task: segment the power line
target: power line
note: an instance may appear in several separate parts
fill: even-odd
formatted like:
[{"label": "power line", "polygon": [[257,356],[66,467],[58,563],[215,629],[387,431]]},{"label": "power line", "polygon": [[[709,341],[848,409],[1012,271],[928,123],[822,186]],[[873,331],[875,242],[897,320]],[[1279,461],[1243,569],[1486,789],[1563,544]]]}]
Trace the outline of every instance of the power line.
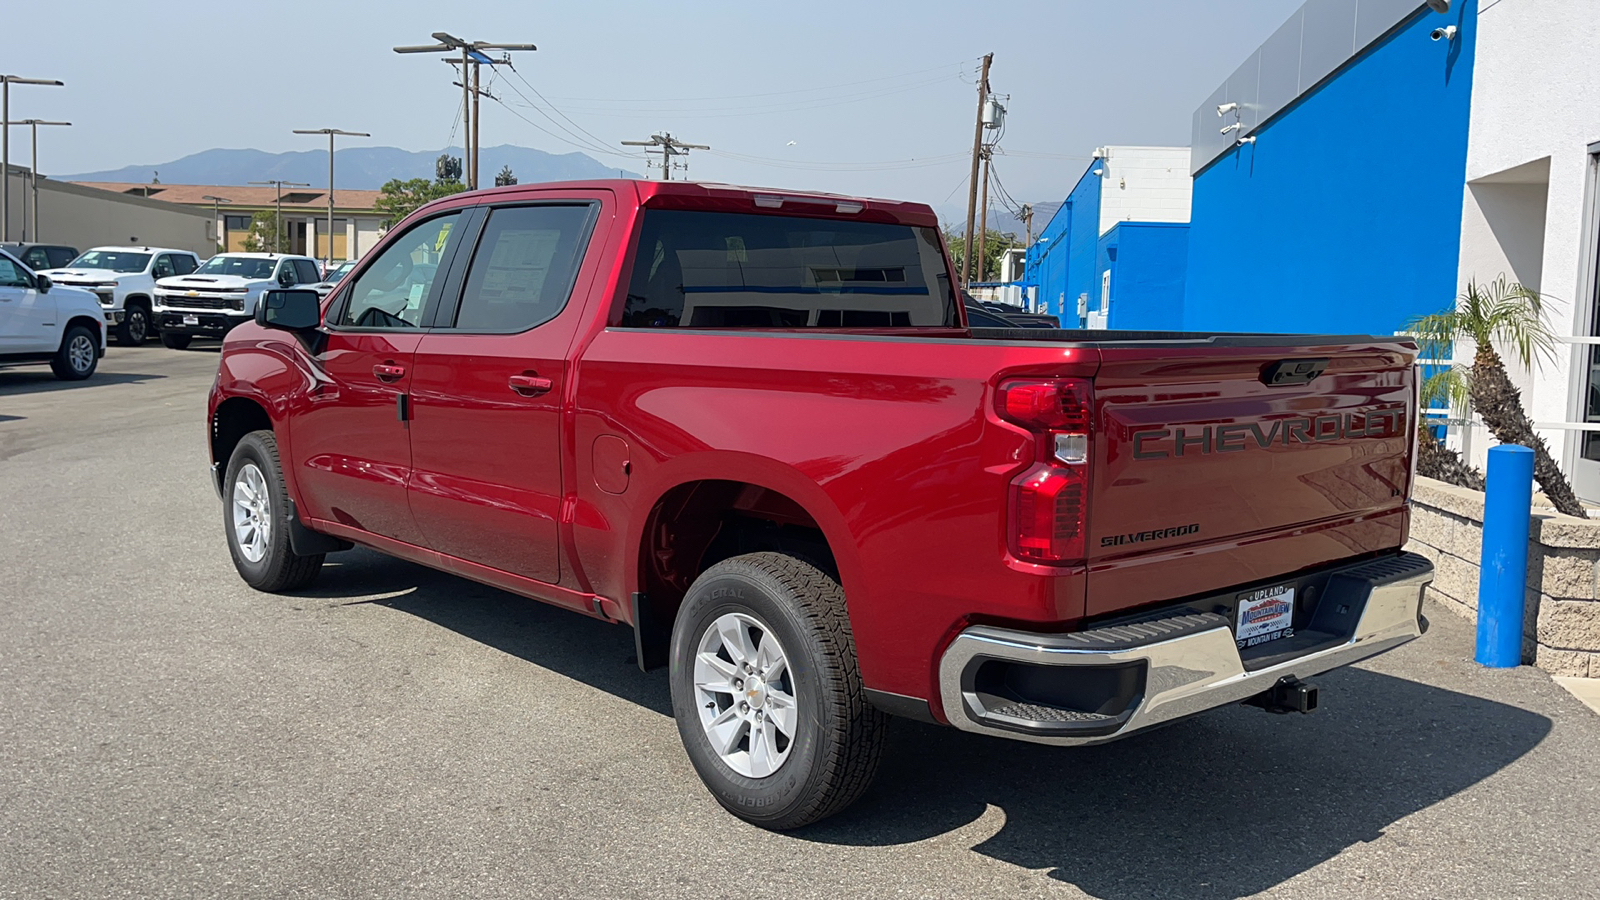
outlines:
[{"label": "power line", "polygon": [[565,101],[618,103],[629,102],[647,103],[664,102],[706,102],[808,93],[828,92],[840,88],[891,80],[938,71],[946,70],[954,66],[965,66],[968,61],[964,60],[959,62],[895,75],[838,84],[771,92],[707,97],[663,98],[632,98],[556,97],[555,99]]},{"label": "power line", "polygon": [[[618,152],[605,145],[604,141],[586,130],[568,117],[547,100],[545,102],[551,110],[571,124],[570,128],[558,121],[524,94],[514,83],[508,80],[506,85],[525,102],[527,108],[537,112],[553,125],[567,134],[572,140],[565,141],[570,144],[592,152],[632,158],[640,158],[637,156]],[[512,66],[511,71],[537,96],[544,99],[534,86]]]},{"label": "power line", "polygon": [[586,143],[578,143],[565,136],[552,131],[525,116],[516,109],[499,98],[492,98],[505,110],[520,120],[544,134],[562,143],[587,152],[596,152],[614,156],[636,159],[645,158],[643,154],[630,154],[607,149],[603,150],[592,147]]},{"label": "power line", "polygon": [[965,159],[966,153],[956,153],[933,157],[871,162],[834,162],[787,160],[741,154],[727,151],[711,150],[711,154],[747,163],[772,167],[809,171],[880,171],[923,168],[945,165]]}]

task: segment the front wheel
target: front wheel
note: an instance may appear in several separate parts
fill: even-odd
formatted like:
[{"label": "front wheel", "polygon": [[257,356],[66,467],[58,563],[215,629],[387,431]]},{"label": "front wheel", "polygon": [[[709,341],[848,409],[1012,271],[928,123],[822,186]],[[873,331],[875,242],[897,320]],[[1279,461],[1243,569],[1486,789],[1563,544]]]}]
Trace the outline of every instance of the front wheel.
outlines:
[{"label": "front wheel", "polygon": [[83,380],[91,376],[97,367],[99,357],[97,336],[87,325],[75,325],[67,329],[55,358],[51,362],[51,368],[56,377],[63,380]]},{"label": "front wheel", "polygon": [[670,679],[674,713],[683,744],[698,774],[720,804],[737,816],[760,827],[777,830],[800,828],[836,813],[854,802],[870,785],[881,759],[887,719],[865,701],[841,586],[833,577],[806,561],[780,553],[755,553],[729,559],[712,566],[693,583],[678,613],[673,630]]},{"label": "front wheel", "polygon": [[141,305],[136,303],[126,306],[124,321],[117,332],[118,343],[122,345],[137,346],[142,345],[150,334],[150,315],[148,309]]},{"label": "front wheel", "polygon": [[224,497],[224,522],[231,556],[241,578],[252,587],[265,592],[289,591],[307,587],[317,578],[324,560],[324,554],[301,556],[293,552],[288,532],[289,502],[274,434],[267,429],[247,434],[234,449],[227,470]]},{"label": "front wheel", "polygon": [[162,345],[168,349],[177,350],[184,350],[188,348],[192,339],[192,335],[167,332],[162,332],[160,336]]}]

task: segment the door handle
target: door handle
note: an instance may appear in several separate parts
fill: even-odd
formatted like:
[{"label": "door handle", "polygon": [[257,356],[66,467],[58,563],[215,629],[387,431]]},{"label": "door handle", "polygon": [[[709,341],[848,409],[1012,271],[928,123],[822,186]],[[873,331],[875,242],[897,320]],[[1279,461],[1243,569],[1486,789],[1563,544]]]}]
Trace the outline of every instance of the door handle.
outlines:
[{"label": "door handle", "polygon": [[527,374],[509,376],[508,386],[515,392],[523,396],[530,397],[545,393],[552,389],[553,383],[550,378]]},{"label": "door handle", "polygon": [[375,376],[379,379],[388,382],[392,382],[402,377],[405,373],[405,367],[391,364],[379,364],[373,366],[372,370]]}]

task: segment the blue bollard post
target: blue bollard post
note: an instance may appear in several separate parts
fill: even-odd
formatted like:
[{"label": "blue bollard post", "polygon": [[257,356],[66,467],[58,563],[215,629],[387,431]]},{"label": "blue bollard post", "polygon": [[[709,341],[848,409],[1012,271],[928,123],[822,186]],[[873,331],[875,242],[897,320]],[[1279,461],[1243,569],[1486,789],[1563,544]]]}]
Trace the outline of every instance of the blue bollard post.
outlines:
[{"label": "blue bollard post", "polygon": [[1482,538],[1475,660],[1486,667],[1517,667],[1521,661],[1534,454],[1528,447],[1503,445],[1489,449],[1486,499]]}]

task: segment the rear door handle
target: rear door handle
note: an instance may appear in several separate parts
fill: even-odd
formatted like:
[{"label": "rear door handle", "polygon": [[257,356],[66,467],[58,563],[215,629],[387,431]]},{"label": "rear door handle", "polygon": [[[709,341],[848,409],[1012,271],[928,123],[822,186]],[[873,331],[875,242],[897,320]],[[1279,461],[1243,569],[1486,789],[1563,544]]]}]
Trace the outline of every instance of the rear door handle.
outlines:
[{"label": "rear door handle", "polygon": [[521,395],[530,397],[545,393],[552,389],[553,383],[550,378],[533,375],[523,374],[509,376],[508,386],[515,392]]},{"label": "rear door handle", "polygon": [[390,382],[400,379],[405,373],[405,369],[403,366],[388,364],[379,364],[373,366],[372,370],[375,376],[381,380]]}]

